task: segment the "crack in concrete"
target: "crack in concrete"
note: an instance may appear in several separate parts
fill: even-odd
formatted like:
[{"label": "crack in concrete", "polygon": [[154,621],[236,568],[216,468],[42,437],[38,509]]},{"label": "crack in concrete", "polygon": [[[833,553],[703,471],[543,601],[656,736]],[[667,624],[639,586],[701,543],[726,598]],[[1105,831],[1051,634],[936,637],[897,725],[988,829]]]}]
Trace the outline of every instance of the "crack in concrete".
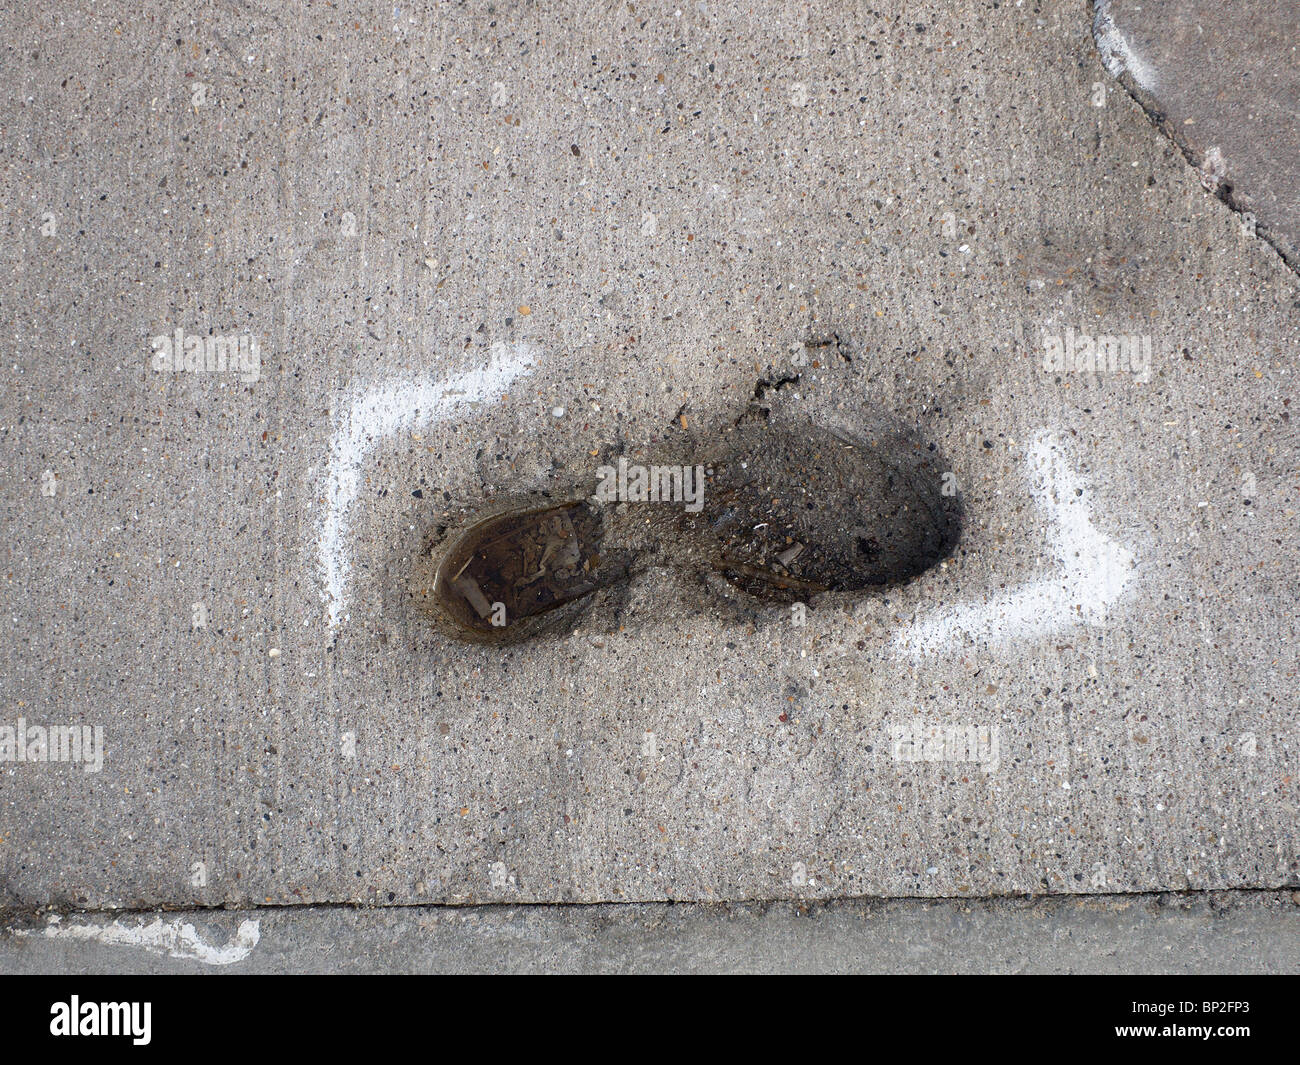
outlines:
[{"label": "crack in concrete", "polygon": [[30,934],[32,928],[22,922],[37,922],[55,916],[63,918],[87,917],[122,918],[168,915],[196,915],[293,913],[306,910],[352,911],[379,914],[402,911],[422,911],[444,913],[476,913],[640,907],[721,912],[734,909],[757,909],[790,906],[809,911],[845,904],[879,905],[912,904],[919,906],[959,903],[984,904],[1014,904],[1030,907],[1069,904],[1127,904],[1143,900],[1159,904],[1208,900],[1223,909],[1238,901],[1269,896],[1299,904],[1295,887],[1255,887],[1035,894],[890,896],[846,895],[823,898],[767,897],[740,898],[711,902],[700,901],[682,902],[659,899],[623,899],[455,903],[398,902],[381,904],[322,900],[294,903],[160,905],[141,907],[66,909],[52,906],[0,908],[0,934]]},{"label": "crack in concrete", "polygon": [[1142,110],[1153,126],[1178,149],[1188,164],[1198,173],[1201,185],[1235,214],[1252,218],[1251,233],[1273,250],[1291,273],[1300,276],[1300,260],[1294,261],[1279,238],[1269,231],[1273,228],[1253,214],[1237,193],[1223,169],[1224,163],[1218,149],[1212,146],[1201,153],[1190,144],[1169,121],[1150,86],[1155,82],[1155,76],[1141,59],[1134,54],[1111,16],[1111,0],[1085,0],[1092,8],[1092,37],[1100,59],[1106,70]]}]

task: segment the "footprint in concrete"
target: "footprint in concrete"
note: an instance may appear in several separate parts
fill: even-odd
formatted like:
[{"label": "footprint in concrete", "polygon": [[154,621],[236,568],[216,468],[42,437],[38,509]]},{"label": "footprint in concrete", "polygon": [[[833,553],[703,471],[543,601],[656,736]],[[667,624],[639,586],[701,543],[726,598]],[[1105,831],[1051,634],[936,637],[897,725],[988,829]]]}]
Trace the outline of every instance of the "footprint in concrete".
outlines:
[{"label": "footprint in concrete", "polygon": [[699,578],[721,578],[754,603],[796,603],[824,593],[866,593],[913,579],[951,554],[961,537],[962,505],[933,450],[882,415],[864,419],[852,430],[773,419],[769,410],[756,408],[705,446],[686,442],[637,457],[623,456],[595,471],[593,480],[551,500],[508,500],[446,532],[427,556],[411,588],[441,630],[458,639],[501,644],[571,631],[601,590],[621,586],[650,566],[671,567]]}]

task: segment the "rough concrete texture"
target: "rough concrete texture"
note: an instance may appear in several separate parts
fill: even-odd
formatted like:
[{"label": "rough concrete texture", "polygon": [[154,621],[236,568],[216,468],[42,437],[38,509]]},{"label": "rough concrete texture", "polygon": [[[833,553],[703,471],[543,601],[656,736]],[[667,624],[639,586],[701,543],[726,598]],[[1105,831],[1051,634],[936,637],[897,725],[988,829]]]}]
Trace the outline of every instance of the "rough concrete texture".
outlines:
[{"label": "rough concrete texture", "polygon": [[0,937],[0,971],[21,974],[70,973],[497,973],[1015,973],[1192,974],[1293,973],[1300,969],[1300,906],[1292,896],[1261,892],[1025,900],[905,900],[858,902],[685,905],[647,904],[549,907],[261,908],[253,911],[67,916],[54,923],[26,922]]},{"label": "rough concrete texture", "polygon": [[1240,213],[1243,225],[1271,243],[1294,269],[1300,270],[1300,90],[1300,7],[1289,0],[1256,0],[1229,8],[1209,0],[1096,0],[1094,26],[1099,48],[1108,68],[1141,103],[1157,126],[1177,143],[1201,175],[1202,184]]},{"label": "rough concrete texture", "polygon": [[[103,770],[62,763],[0,762],[0,903],[19,908],[776,899],[1298,887],[1296,582],[1297,426],[1292,421],[1298,280],[1118,89],[1094,105],[1094,84],[1107,79],[1084,3],[806,4],[534,4],[181,8],[111,3],[3,13],[4,390],[0,397],[4,723],[102,725]],[[724,617],[670,571],[647,573],[622,602],[598,604],[574,634],[503,651],[450,644],[413,608],[405,587],[427,534],[450,510],[588,475],[594,454],[715,430],[744,412],[757,384],[801,376],[768,396],[819,425],[893,414],[948,458],[968,519],[954,558],[895,592],[812,602],[804,625],[784,606]],[[260,341],[243,372],[154,369],[175,330]],[[1100,373],[1061,364],[1082,336],[1136,338]],[[838,333],[850,360],[810,360],[802,341]]]}]

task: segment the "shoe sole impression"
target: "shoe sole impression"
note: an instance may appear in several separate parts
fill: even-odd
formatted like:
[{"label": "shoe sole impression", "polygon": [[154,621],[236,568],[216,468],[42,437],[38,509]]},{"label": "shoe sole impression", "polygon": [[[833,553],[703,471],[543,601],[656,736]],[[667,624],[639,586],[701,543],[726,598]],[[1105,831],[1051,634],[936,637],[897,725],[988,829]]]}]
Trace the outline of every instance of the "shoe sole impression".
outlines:
[{"label": "shoe sole impression", "polygon": [[898,433],[873,441],[839,430],[783,426],[748,420],[726,432],[709,447],[677,457],[680,461],[600,467],[594,491],[576,490],[559,500],[501,502],[448,533],[432,550],[411,588],[443,633],[465,641],[504,644],[572,630],[598,591],[619,585],[647,566],[669,566],[699,575],[718,574],[745,596],[767,603],[793,603],[824,593],[876,590],[908,581],[951,554],[960,538],[962,509],[925,446]]}]

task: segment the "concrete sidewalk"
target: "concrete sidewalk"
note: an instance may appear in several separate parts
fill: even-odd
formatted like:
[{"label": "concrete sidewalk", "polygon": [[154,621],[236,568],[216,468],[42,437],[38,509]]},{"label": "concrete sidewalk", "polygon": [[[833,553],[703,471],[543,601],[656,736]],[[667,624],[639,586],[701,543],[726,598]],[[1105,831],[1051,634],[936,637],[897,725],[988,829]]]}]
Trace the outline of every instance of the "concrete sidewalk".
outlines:
[{"label": "concrete sidewalk", "polygon": [[906,900],[812,904],[621,905],[508,907],[261,908],[250,911],[61,916],[56,922],[28,921],[0,936],[0,971],[17,974],[110,973],[712,973],[1275,974],[1300,972],[1300,895],[1228,892],[1189,896],[1167,895],[1026,900]]},{"label": "concrete sidewalk", "polygon": [[[879,910],[834,900],[1252,890],[1225,940],[1205,899],[1165,929],[1139,903],[1047,905],[1041,934],[1015,919],[1022,903],[976,904],[984,932],[1011,937],[996,965],[1024,969],[1055,927],[1095,938],[1049,964],[1104,968],[1106,933],[1149,936],[1136,966],[1178,956],[1293,969],[1295,913],[1282,903],[1300,884],[1296,516],[1300,506],[1295,380],[1300,282],[1278,253],[1153,124],[1102,62],[1086,3],[824,3],[771,5],[513,4],[188,9],[121,2],[0,13],[7,77],[0,96],[4,378],[0,399],[0,674],[10,758],[0,762],[0,908],[78,910],[235,907],[239,918],[194,917],[215,943],[260,920],[267,965],[380,966],[375,941],[432,916],[257,907],[790,901],[815,908],[822,968],[888,966],[894,913],[957,929],[961,904]],[[703,439],[741,414],[756,394],[817,425],[859,427],[889,415],[933,443],[968,514],[958,554],[906,586],[881,594],[721,612],[705,590],[658,570],[596,606],[574,634],[500,651],[454,645],[432,631],[406,594],[418,553],[446,516],[492,496],[564,485],[623,448]],[[441,968],[479,927],[492,929],[474,965],[619,966],[597,929],[622,926],[648,969],[675,960],[652,929],[709,910],[432,912],[444,931],[394,964]],[[733,950],[721,921],[679,962],[700,968],[797,965],[798,910],[763,909]],[[113,949],[6,940],[4,966],[135,965]],[[81,761],[51,760],[44,730],[76,725]],[[351,927],[358,956],[319,959],[317,946]],[[518,932],[542,941],[521,962],[500,945]],[[546,945],[572,923],[587,947]],[[837,355],[803,345],[836,335]]]}]

